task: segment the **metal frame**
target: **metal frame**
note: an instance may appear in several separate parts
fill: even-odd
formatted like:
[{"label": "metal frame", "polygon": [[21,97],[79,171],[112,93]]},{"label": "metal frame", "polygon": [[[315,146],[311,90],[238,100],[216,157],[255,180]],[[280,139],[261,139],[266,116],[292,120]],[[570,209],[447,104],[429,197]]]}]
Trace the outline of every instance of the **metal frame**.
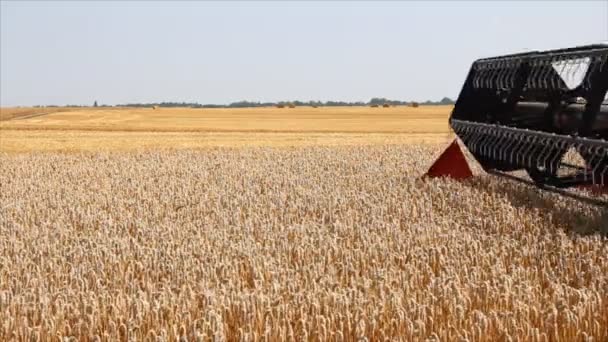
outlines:
[{"label": "metal frame", "polygon": [[[604,104],[608,90],[608,45],[590,45],[586,46],[541,52],[537,51],[497,57],[479,59],[473,63],[450,118],[451,127],[486,171],[501,174],[517,170],[526,170],[537,186],[542,187],[566,188],[584,185],[608,187],[608,103]],[[562,158],[570,150],[576,151],[586,161],[584,166],[571,165]]]},{"label": "metal frame", "polygon": [[[470,152],[479,160],[490,160],[501,165],[508,165],[512,169],[523,169],[530,170],[544,168],[548,173],[555,176],[543,184],[563,188],[578,185],[585,185],[608,186],[608,141],[580,137],[560,135],[538,131],[451,119],[450,124]],[[561,160],[564,153],[572,149],[587,157],[588,168],[581,168]],[[562,169],[577,171],[569,176],[557,176]]]}]

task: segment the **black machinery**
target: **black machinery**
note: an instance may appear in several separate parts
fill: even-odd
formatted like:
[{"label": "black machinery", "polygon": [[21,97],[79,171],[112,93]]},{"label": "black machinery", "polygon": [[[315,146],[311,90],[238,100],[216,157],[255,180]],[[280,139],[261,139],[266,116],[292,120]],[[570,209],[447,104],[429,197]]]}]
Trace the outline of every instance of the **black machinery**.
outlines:
[{"label": "black machinery", "polygon": [[536,186],[558,189],[583,186],[608,187],[608,45],[591,45],[565,49],[529,52],[477,60],[473,63],[450,118],[450,126],[486,172],[509,176],[506,172],[525,170]]}]

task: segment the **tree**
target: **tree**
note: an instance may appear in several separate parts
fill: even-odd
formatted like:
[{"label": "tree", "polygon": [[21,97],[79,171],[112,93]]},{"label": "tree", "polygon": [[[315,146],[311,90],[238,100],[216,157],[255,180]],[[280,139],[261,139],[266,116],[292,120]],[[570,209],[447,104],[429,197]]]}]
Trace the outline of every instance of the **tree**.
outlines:
[{"label": "tree", "polygon": [[98,105],[97,101],[94,101],[93,107],[98,107]]},{"label": "tree", "polygon": [[369,102],[370,105],[382,105],[388,102],[389,101],[385,98],[372,98]]}]

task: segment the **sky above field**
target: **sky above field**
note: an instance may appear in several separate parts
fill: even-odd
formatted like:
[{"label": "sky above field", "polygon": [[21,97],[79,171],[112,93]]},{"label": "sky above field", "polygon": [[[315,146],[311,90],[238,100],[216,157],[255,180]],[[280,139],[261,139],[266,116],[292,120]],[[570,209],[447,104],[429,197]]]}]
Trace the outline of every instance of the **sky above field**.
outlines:
[{"label": "sky above field", "polygon": [[29,2],[1,1],[0,106],[66,104],[90,105],[96,100],[104,104],[170,101],[222,104],[237,101],[321,100],[366,101],[375,96],[401,100],[438,100],[445,96],[456,98],[472,61],[477,58],[536,49],[556,48],[608,41],[608,1],[510,2],[276,2],[98,2],[80,1],[58,2]]}]

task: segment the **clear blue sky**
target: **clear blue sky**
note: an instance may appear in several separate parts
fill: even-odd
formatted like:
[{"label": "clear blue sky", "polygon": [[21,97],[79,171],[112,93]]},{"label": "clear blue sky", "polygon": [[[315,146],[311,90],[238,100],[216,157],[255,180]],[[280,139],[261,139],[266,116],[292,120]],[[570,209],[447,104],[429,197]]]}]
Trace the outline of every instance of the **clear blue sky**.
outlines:
[{"label": "clear blue sky", "polygon": [[95,100],[105,104],[165,101],[188,101],[204,103],[227,103],[240,100],[276,101],[281,100],[326,100],[367,101],[373,96],[404,100],[437,100],[445,96],[456,98],[471,62],[476,58],[533,49],[559,48],[608,40],[608,1],[510,2],[243,2],[97,2],[81,1],[59,2],[27,2],[1,1],[0,102],[1,106],[48,104],[91,104]]}]

